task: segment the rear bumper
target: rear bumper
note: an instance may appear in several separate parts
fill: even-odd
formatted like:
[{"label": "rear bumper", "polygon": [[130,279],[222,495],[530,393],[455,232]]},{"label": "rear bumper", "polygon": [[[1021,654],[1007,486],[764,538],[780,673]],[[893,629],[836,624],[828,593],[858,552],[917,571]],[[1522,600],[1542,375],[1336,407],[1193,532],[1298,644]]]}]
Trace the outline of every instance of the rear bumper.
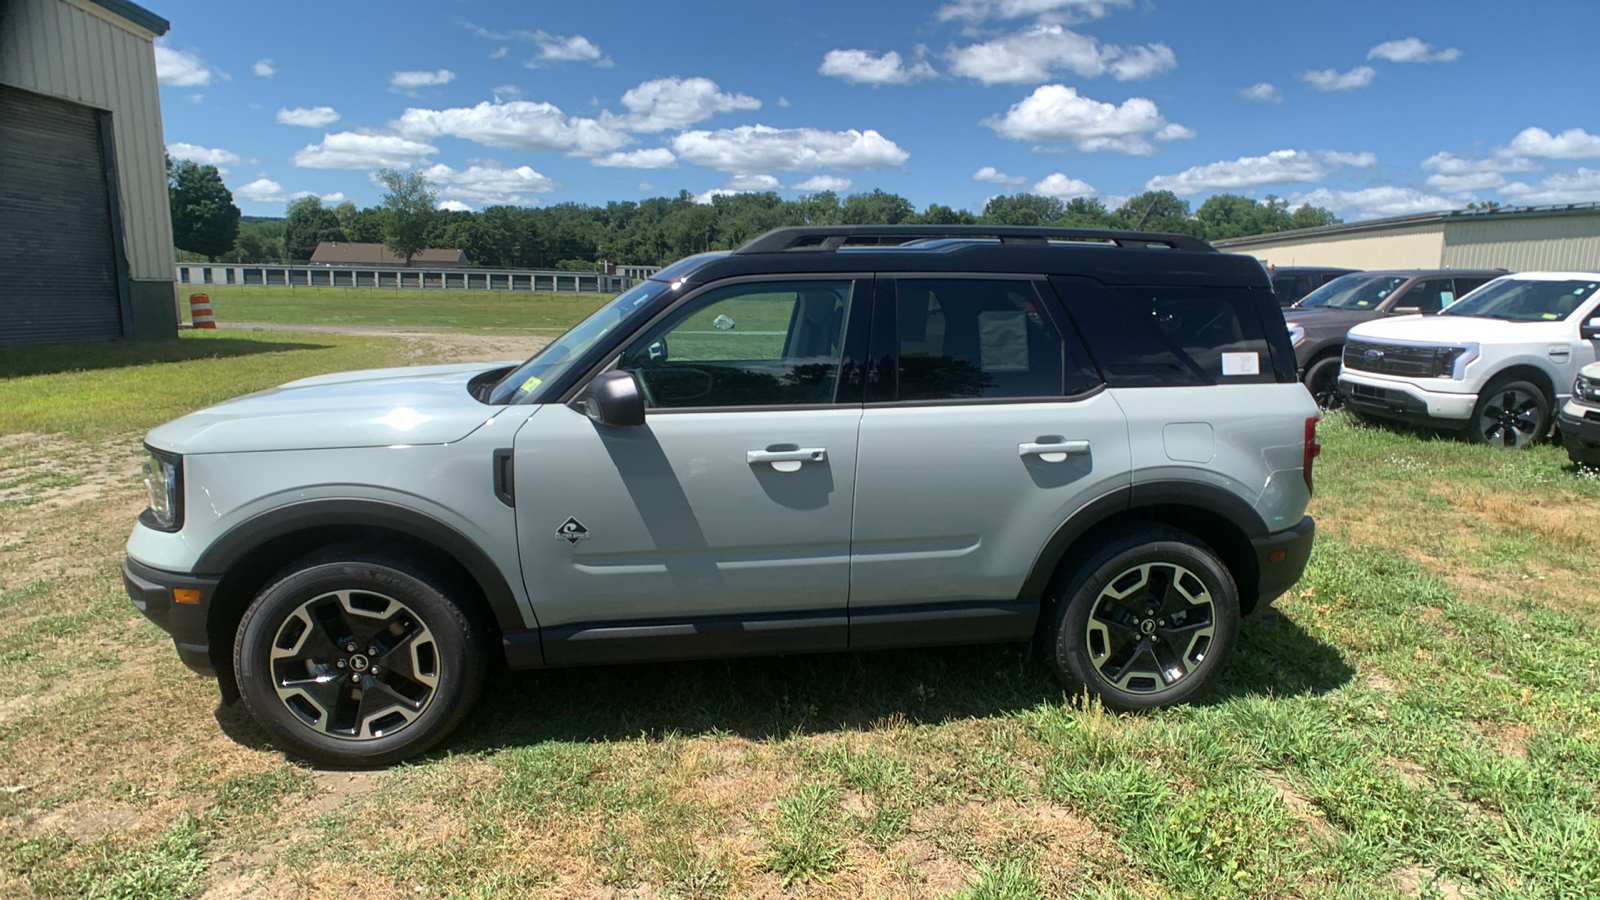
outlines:
[{"label": "rear bumper", "polygon": [[[206,624],[208,609],[219,579],[193,576],[151,568],[128,557],[122,567],[124,587],[132,603],[149,619],[172,637],[179,657],[189,668],[203,675],[214,676]],[[173,591],[177,588],[199,591],[199,602],[189,603],[174,602]]]},{"label": "rear bumper", "polygon": [[1313,518],[1306,515],[1295,527],[1251,540],[1255,551],[1259,575],[1258,582],[1257,606],[1269,604],[1286,592],[1300,579],[1308,563],[1314,542],[1315,526]]}]

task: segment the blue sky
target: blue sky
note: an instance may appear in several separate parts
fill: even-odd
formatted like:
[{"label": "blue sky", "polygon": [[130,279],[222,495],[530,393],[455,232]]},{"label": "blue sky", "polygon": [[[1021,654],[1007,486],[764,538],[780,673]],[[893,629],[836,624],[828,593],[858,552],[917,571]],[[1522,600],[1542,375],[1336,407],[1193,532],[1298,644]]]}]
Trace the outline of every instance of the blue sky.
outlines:
[{"label": "blue sky", "polygon": [[281,215],[287,198],[308,193],[369,206],[381,195],[369,174],[380,165],[425,171],[451,207],[588,203],[741,190],[776,190],[788,198],[831,188],[842,195],[881,187],[923,208],[931,202],[978,211],[992,195],[1019,192],[1098,197],[1111,206],[1146,189],[1171,189],[1196,206],[1212,193],[1270,194],[1330,208],[1350,220],[1458,207],[1474,199],[1525,205],[1600,201],[1600,103],[1595,102],[1593,40],[1600,18],[1596,0],[1343,0],[979,0],[776,3],[496,3],[485,0],[277,3],[267,17],[212,0],[151,0],[149,7],[173,22],[157,49],[166,142],[173,155],[217,164],[245,214]]}]

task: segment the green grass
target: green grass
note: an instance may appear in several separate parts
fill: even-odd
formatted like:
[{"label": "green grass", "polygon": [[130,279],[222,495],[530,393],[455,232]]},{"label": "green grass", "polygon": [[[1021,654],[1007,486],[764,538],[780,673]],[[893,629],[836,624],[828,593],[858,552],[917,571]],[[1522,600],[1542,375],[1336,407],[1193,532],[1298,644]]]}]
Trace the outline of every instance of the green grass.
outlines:
[{"label": "green grass", "polygon": [[1237,649],[1213,690],[1191,706],[1141,715],[1115,714],[1065,694],[1025,646],[801,656],[498,674],[462,730],[435,754],[374,776],[313,771],[278,754],[239,708],[217,710],[214,688],[181,669],[166,638],[128,607],[115,572],[140,489],[120,473],[134,448],[105,443],[209,401],[317,372],[391,363],[403,345],[393,339],[224,332],[157,344],[11,349],[0,363],[0,495],[18,501],[0,513],[0,833],[0,896],[188,896],[255,883],[264,896],[362,892],[377,896],[504,897],[581,895],[1060,898],[1600,897],[1600,603],[1593,540],[1600,479],[1572,468],[1556,446],[1509,454],[1405,429],[1360,427],[1341,414],[1324,420],[1317,483],[1318,544],[1303,582],[1275,605],[1244,620]]},{"label": "green grass", "polygon": [[405,326],[417,328],[562,333],[611,298],[610,294],[486,291],[440,291],[361,288],[301,288],[213,285],[180,285],[184,318],[188,320],[188,296],[197,292],[209,295],[217,322],[370,326]]}]

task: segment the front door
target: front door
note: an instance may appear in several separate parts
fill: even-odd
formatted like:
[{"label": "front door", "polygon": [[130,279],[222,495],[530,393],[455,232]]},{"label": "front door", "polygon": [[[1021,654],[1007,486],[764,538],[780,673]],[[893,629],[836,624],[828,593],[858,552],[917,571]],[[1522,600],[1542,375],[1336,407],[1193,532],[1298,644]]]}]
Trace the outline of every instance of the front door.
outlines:
[{"label": "front door", "polygon": [[540,624],[546,661],[556,663],[842,648],[846,643],[849,548],[860,401],[836,403],[847,313],[856,282],[837,278],[753,281],[706,290],[677,306],[626,346],[615,367],[635,374],[647,399],[646,423],[635,428],[600,425],[568,406],[552,405],[530,419],[515,441],[515,498],[524,580]]}]

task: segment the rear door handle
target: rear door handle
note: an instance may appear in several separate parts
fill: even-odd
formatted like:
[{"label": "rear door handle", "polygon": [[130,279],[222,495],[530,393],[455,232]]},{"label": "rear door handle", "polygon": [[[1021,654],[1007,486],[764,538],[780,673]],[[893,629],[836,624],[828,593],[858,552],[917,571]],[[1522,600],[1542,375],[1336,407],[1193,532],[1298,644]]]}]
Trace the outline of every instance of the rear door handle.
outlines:
[{"label": "rear door handle", "polygon": [[1026,442],[1018,445],[1019,457],[1038,456],[1042,461],[1055,463],[1064,461],[1069,455],[1087,455],[1090,451],[1090,440],[1069,440],[1049,443]]},{"label": "rear door handle", "polygon": [[827,452],[825,448],[799,448],[790,450],[747,450],[747,464],[754,465],[768,463],[776,470],[782,472],[791,472],[799,470],[804,463],[811,462],[821,463],[827,460]]}]

